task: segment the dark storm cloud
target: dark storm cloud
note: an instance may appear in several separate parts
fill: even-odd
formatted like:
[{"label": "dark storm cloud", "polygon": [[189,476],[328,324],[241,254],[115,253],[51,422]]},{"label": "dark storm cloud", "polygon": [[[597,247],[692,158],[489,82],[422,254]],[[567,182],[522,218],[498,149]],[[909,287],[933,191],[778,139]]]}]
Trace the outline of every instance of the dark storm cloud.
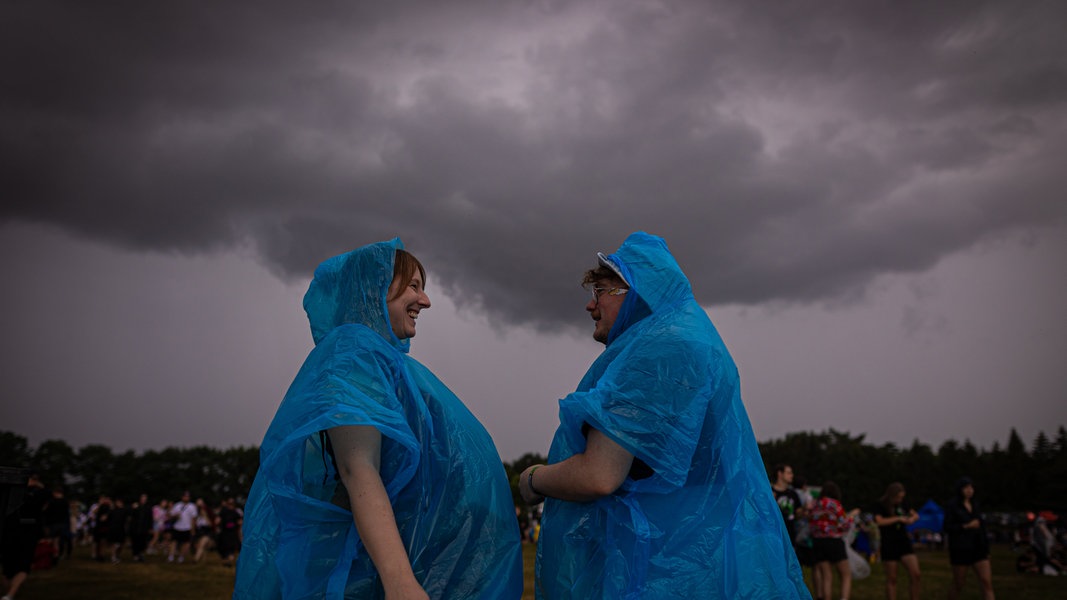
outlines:
[{"label": "dark storm cloud", "polygon": [[20,2],[7,4],[0,49],[0,186],[6,193],[2,217],[55,223],[82,235],[137,249],[201,252],[251,241],[278,275],[307,276],[318,260],[355,245],[399,234],[431,268],[431,281],[450,289],[461,305],[484,307],[505,323],[553,326],[571,311],[573,285],[595,249],[612,250],[630,230],[643,229],[665,235],[706,303],[820,300],[859,292],[879,273],[925,269],[952,252],[1013,229],[1065,219],[1063,158],[1067,155],[1067,45],[1061,31],[1067,12],[1063,2],[795,3],[695,2],[355,3]]}]

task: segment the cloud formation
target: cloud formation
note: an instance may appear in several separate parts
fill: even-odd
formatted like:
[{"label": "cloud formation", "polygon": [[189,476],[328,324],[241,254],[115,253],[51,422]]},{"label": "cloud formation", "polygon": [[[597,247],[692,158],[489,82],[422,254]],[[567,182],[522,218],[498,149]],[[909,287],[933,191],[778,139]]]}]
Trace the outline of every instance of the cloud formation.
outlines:
[{"label": "cloud formation", "polygon": [[589,2],[585,1],[357,3],[214,2],[201,5],[164,2],[27,2],[7,7],[0,51],[0,188],[6,189],[1,218],[56,224],[78,235],[131,249],[195,254],[251,244],[273,272],[289,280],[306,276],[319,260],[352,247],[399,234],[461,307],[483,309],[497,321],[553,330],[572,320],[575,285],[595,250],[611,251],[633,229],[665,235],[705,304],[805,303],[855,297],[879,274],[923,271],[953,252],[1024,229],[1065,222],[1067,131],[1067,5],[1057,1],[919,3],[793,2],[757,6],[741,1]]}]

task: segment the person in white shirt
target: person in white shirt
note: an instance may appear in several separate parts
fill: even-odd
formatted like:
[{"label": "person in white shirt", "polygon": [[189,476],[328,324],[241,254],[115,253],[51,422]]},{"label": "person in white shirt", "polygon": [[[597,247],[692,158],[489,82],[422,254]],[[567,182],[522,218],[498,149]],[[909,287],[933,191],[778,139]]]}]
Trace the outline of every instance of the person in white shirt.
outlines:
[{"label": "person in white shirt", "polygon": [[178,550],[178,562],[182,564],[188,554],[194,525],[198,512],[196,505],[190,502],[190,493],[185,491],[180,502],[175,503],[169,512],[169,516],[173,521],[173,531],[172,540],[168,562],[174,562],[176,550]]}]

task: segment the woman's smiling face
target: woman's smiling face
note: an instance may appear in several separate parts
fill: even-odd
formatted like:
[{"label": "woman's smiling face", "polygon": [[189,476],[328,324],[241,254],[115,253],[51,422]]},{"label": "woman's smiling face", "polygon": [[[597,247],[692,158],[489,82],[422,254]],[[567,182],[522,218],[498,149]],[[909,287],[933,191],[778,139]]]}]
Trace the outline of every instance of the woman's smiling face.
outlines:
[{"label": "woman's smiling face", "polygon": [[421,310],[430,307],[430,301],[423,288],[423,277],[417,268],[411,279],[401,287],[401,279],[395,279],[391,284],[387,293],[387,307],[390,324],[395,335],[401,340],[409,339],[415,336],[416,330],[415,322]]}]

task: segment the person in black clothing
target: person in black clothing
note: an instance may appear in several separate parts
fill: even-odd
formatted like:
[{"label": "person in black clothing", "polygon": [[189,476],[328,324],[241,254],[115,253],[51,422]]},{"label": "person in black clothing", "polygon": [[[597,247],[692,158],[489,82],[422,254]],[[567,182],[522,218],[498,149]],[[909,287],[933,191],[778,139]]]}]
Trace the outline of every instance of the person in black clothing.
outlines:
[{"label": "person in black clothing", "polygon": [[110,513],[112,509],[112,502],[109,496],[101,495],[97,503],[90,509],[91,527],[93,544],[92,549],[92,556],[95,561],[105,561],[105,553],[108,548],[108,534],[110,523]]},{"label": "person in black clothing", "polygon": [[[815,591],[821,589],[821,575],[814,567],[815,563],[811,545],[810,535],[807,529],[805,503],[794,486],[794,472],[791,465],[780,463],[773,466],[774,480],[771,486],[775,500],[779,507],[789,536],[800,565],[810,567],[812,571]],[[803,523],[804,527],[803,535],[798,535],[798,523]]]},{"label": "person in black clothing", "polygon": [[19,508],[6,517],[3,529],[4,533],[1,547],[3,584],[5,591],[2,600],[13,600],[29,574],[38,542],[44,534],[43,525],[43,512],[47,499],[47,494],[38,474],[34,473],[29,476],[24,498]]},{"label": "person in black clothing", "polygon": [[773,494],[781,512],[790,539],[795,543],[796,536],[795,527],[795,519],[803,510],[803,505],[797,492],[792,486],[794,473],[790,465],[780,464],[774,466],[775,479],[772,485]]},{"label": "person in black clothing", "polygon": [[953,575],[953,580],[948,596],[950,600],[956,600],[963,586],[968,568],[973,568],[978,578],[982,591],[983,600],[994,600],[992,584],[989,543],[984,523],[974,497],[973,481],[968,477],[963,477],[956,483],[956,496],[946,505],[944,526],[948,537],[948,546]]},{"label": "person in black clothing", "polygon": [[61,555],[65,555],[69,560],[72,550],[70,523],[70,505],[61,487],[55,487],[47,501],[44,510],[44,523],[47,536],[52,539],[53,564],[57,564]]},{"label": "person in black clothing", "polygon": [[235,498],[228,498],[223,503],[216,518],[216,525],[218,529],[217,548],[224,565],[232,567],[240,542],[240,529],[242,521],[241,515],[236,508]]},{"label": "person in black clothing", "polygon": [[127,536],[127,531],[130,512],[123,500],[115,497],[113,506],[110,513],[107,538],[112,550],[111,555],[111,562],[116,564],[120,562],[120,555]]},{"label": "person in black clothing", "polygon": [[148,500],[147,494],[141,494],[138,501],[132,505],[132,511],[129,521],[129,531],[131,542],[131,550],[134,562],[143,562],[146,549],[153,530],[153,518],[152,507]]},{"label": "person in black clothing", "polygon": [[900,564],[904,565],[909,575],[909,597],[913,600],[918,600],[920,592],[920,572],[919,563],[906,527],[918,520],[919,514],[903,502],[906,494],[903,484],[894,481],[887,488],[874,513],[874,519],[879,528],[881,544],[881,557],[886,576],[886,595],[889,600],[896,598],[898,568]]}]

